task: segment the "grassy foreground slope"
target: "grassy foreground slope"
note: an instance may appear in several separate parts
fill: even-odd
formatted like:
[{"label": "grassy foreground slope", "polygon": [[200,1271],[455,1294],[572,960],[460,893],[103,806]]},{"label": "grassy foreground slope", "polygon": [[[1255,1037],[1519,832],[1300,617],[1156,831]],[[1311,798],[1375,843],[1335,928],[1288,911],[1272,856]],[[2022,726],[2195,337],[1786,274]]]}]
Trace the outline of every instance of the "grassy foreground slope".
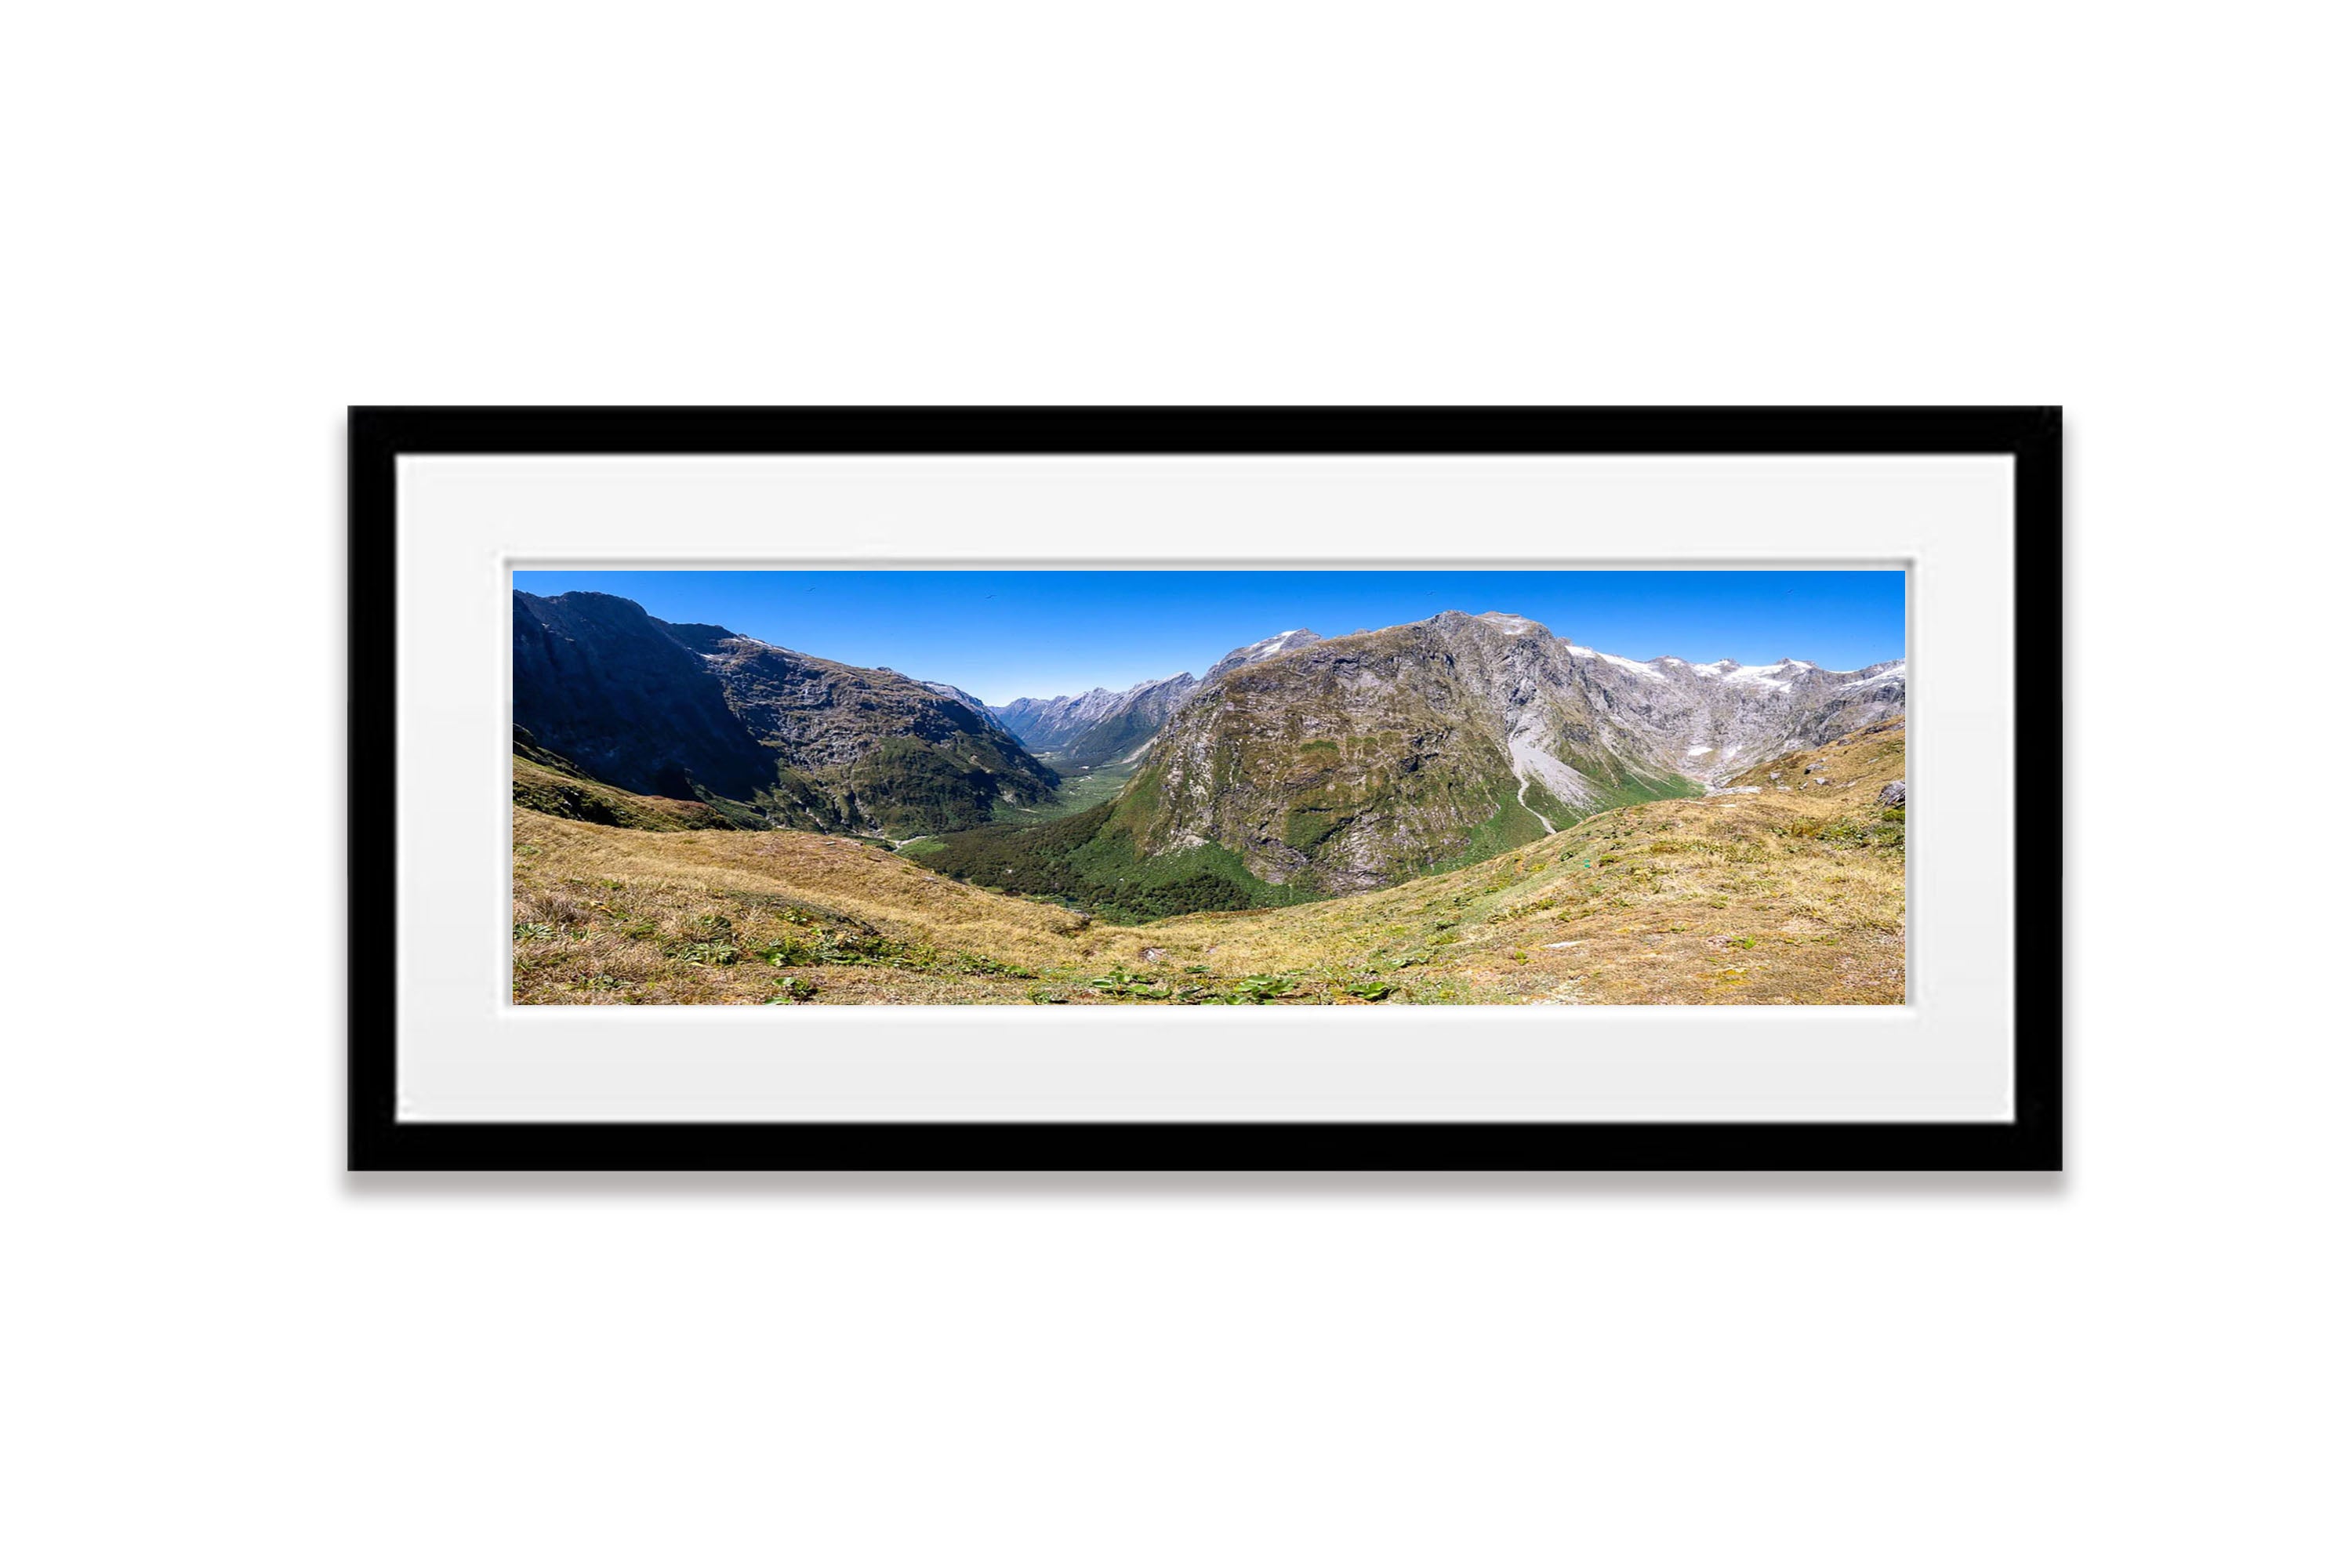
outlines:
[{"label": "grassy foreground slope", "polygon": [[645,831],[515,812],[515,999],[529,1003],[1275,1003],[1725,1004],[1900,1003],[1905,994],[1903,814],[1876,804],[1881,785],[1902,775],[1903,731],[1892,725],[1759,768],[1757,793],[1649,803],[1611,811],[1483,863],[1377,891],[1286,909],[1188,915],[1139,926],[1105,925],[1058,906],[961,884],[872,846],[799,832]]},{"label": "grassy foreground slope", "polygon": [[560,818],[520,807],[514,812],[514,998],[518,1003],[1024,1002],[1036,968],[1084,967],[1103,951],[1107,935],[1080,915],[955,884],[884,849],[840,837],[786,830],[650,832]]},{"label": "grassy foreground slope", "polygon": [[1817,747],[1795,752],[1748,769],[1730,781],[1730,786],[1780,792],[1819,789],[1843,790],[1853,784],[1868,784],[1877,788],[1903,778],[1906,721],[1899,718],[1881,721]]},{"label": "grassy foreground slope", "polygon": [[1197,952],[1221,969],[1318,966],[1324,972],[1380,973],[1425,1003],[1618,1004],[1900,1004],[1905,989],[1905,859],[1903,811],[1878,805],[1879,789],[1903,774],[1900,725],[1860,746],[1798,752],[1759,770],[1801,779],[1806,765],[1828,757],[1831,784],[1759,784],[1757,793],[1649,803],[1612,811],[1475,867],[1349,898],[1284,910],[1183,917],[1145,929],[1172,952]]}]

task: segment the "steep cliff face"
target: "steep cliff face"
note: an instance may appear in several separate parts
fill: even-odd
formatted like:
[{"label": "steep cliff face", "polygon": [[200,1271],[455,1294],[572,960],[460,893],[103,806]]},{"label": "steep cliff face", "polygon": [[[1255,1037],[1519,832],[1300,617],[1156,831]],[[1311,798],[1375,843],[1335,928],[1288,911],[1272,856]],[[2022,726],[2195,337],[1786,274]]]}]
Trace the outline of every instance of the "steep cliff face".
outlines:
[{"label": "steep cliff face", "polygon": [[980,706],[892,671],[860,668],[774,647],[715,626],[664,624],[625,599],[583,592],[546,598],[515,594],[514,716],[534,742],[592,777],[636,793],[688,800],[707,795],[753,805],[772,825],[905,836],[969,827],[987,821],[998,799],[1032,804],[1051,793],[1057,776],[1029,754]]},{"label": "steep cliff face", "polygon": [[698,788],[744,801],[776,784],[776,760],[745,730],[702,659],[633,601],[602,594],[572,593],[551,598],[516,591],[513,601],[513,720],[538,742],[593,777],[634,794],[692,800]]}]

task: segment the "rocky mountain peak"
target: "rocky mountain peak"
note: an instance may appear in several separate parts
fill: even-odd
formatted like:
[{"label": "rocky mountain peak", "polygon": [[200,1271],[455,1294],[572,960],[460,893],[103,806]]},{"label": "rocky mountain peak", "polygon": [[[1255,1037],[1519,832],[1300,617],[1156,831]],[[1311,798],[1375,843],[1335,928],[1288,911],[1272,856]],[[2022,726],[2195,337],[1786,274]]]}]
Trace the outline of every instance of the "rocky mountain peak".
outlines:
[{"label": "rocky mountain peak", "polygon": [[1204,688],[1231,672],[1324,640],[1311,629],[1298,628],[1280,633],[1233,650],[1213,666],[1199,684]]},{"label": "rocky mountain peak", "polygon": [[1552,635],[1548,627],[1525,616],[1500,611],[1487,611],[1471,618],[1507,636],[1534,636],[1549,637]]}]

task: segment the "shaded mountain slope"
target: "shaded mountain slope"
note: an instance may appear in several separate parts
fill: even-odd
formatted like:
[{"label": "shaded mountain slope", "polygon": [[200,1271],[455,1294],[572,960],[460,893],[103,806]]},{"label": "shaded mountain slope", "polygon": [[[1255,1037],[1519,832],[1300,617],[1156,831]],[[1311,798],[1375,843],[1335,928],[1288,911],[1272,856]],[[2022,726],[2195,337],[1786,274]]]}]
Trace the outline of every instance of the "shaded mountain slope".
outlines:
[{"label": "shaded mountain slope", "polygon": [[743,801],[775,784],[775,760],[746,730],[702,659],[634,602],[611,595],[583,592],[545,598],[519,591],[513,595],[512,681],[514,722],[530,731],[541,747],[564,757],[584,773],[634,794],[693,799],[698,788]]},{"label": "shaded mountain slope", "polygon": [[902,837],[984,824],[998,801],[1035,802],[1050,794],[1057,778],[981,708],[893,671],[861,668],[774,647],[715,626],[664,624],[625,599],[583,592],[545,598],[519,592],[515,595],[515,717],[539,745],[583,774],[638,795],[746,803],[768,824]]},{"label": "shaded mountain slope", "polygon": [[742,806],[630,794],[586,777],[562,762],[531,746],[525,733],[519,735],[512,767],[512,799],[518,807],[571,820],[656,832],[733,829],[767,826],[765,819]]}]

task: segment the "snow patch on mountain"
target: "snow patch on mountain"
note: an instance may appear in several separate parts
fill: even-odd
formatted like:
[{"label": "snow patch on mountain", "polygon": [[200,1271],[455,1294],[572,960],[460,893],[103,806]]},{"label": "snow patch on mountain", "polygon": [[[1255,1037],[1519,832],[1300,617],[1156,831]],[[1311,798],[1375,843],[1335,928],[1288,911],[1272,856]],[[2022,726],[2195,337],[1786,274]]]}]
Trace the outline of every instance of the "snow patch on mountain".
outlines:
[{"label": "snow patch on mountain", "polygon": [[1595,659],[1640,677],[1654,679],[1664,679],[1667,676],[1652,665],[1563,641],[1562,646],[1572,658],[1580,659]]},{"label": "snow patch on mountain", "polygon": [[1295,628],[1233,650],[1214,664],[1195,689],[1195,694],[1216,682],[1220,678],[1233,671],[1324,640],[1319,635],[1308,628]]},{"label": "snow patch on mountain", "polygon": [[1316,635],[1304,627],[1276,634],[1236,650],[1230,657],[1239,657],[1247,661],[1255,661],[1301,645],[1303,640],[1316,640]]}]

